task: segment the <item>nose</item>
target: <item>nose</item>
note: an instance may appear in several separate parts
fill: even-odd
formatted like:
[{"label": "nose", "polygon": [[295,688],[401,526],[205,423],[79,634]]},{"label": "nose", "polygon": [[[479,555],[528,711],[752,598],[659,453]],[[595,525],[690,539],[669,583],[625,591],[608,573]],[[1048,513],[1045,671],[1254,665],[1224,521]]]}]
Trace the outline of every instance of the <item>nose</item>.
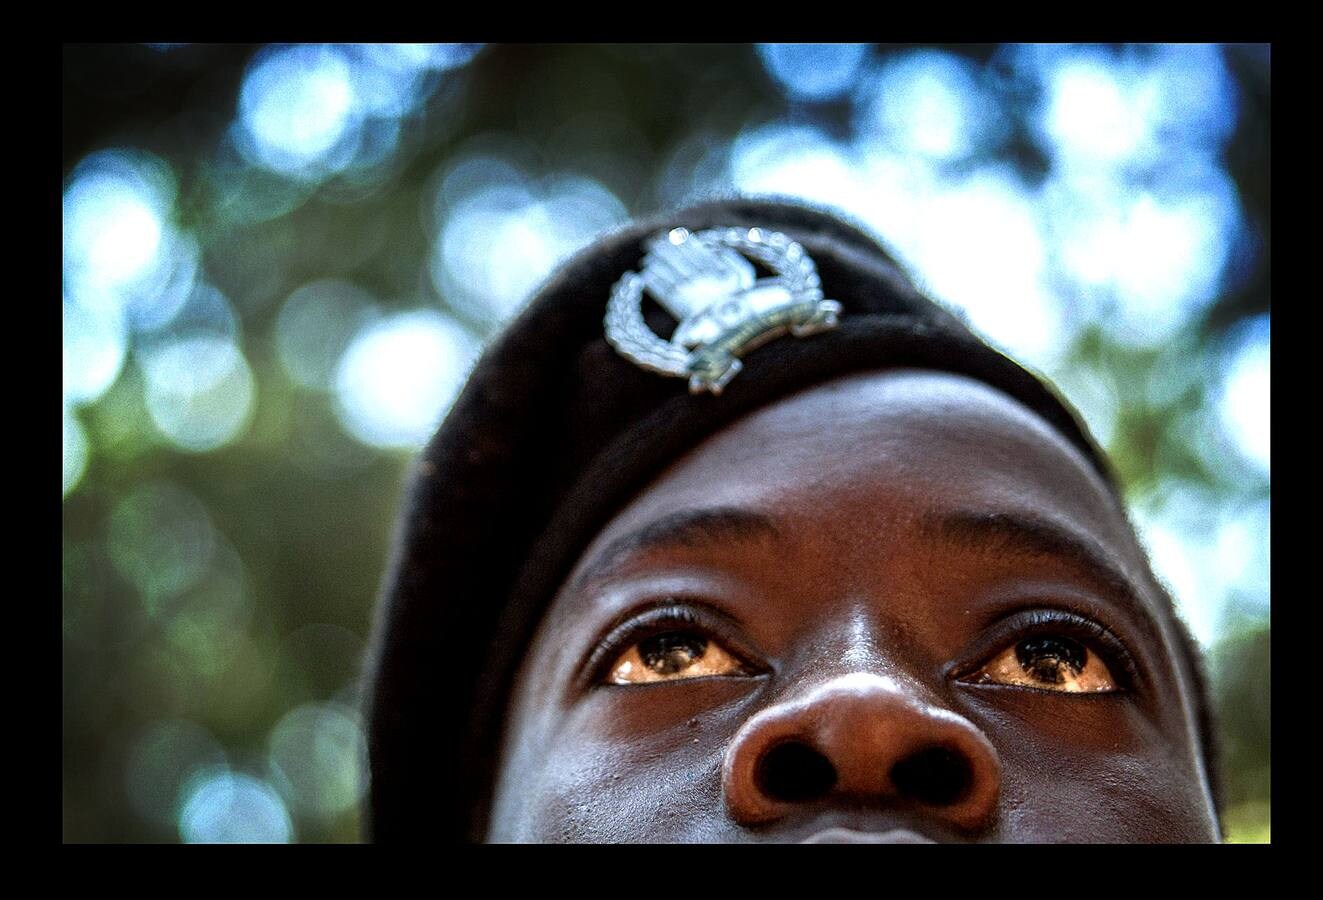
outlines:
[{"label": "nose", "polygon": [[965,831],[986,827],[995,810],[1000,787],[1000,763],[995,748],[975,725],[954,712],[925,702],[918,690],[881,675],[861,672],[843,675],[756,714],[738,731],[724,759],[723,784],[727,806],[735,821],[745,825],[768,824],[808,804],[835,798],[921,810]]}]

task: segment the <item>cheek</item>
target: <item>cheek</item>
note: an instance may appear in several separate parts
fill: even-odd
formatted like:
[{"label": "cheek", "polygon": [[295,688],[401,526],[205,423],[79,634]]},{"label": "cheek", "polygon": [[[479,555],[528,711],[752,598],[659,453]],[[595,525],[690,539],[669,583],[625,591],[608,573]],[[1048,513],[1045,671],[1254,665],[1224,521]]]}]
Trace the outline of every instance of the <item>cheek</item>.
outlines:
[{"label": "cheek", "polygon": [[1003,764],[1003,829],[999,840],[1017,842],[1201,842],[1219,840],[1208,812],[1202,780],[1183,741],[1173,737],[1126,702],[1087,701],[1077,704],[1060,703],[1060,715],[1010,707],[984,717],[985,729],[998,748]]},{"label": "cheek", "polygon": [[739,839],[726,814],[721,792],[721,768],[724,751],[738,719],[737,703],[719,703],[714,697],[700,698],[704,691],[664,689],[606,691],[583,702],[564,716],[552,736],[540,743],[540,752],[527,752],[511,762],[526,773],[513,787],[522,794],[518,809],[499,824],[506,840],[546,842],[706,842]]},{"label": "cheek", "polygon": [[1197,843],[1218,841],[1214,824],[1200,812],[1204,807],[1203,791],[1195,774],[1158,754],[1140,756],[1119,754],[1103,757],[1051,760],[1032,771],[1017,766],[1005,773],[1005,840],[1020,842],[1155,843]]}]

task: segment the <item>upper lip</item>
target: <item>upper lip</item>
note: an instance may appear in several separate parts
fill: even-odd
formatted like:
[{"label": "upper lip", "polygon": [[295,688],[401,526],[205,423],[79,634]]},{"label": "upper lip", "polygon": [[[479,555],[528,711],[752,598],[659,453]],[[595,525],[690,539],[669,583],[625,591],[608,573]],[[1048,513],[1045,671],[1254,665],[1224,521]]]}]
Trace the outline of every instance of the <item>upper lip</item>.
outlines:
[{"label": "upper lip", "polygon": [[785,843],[801,842],[834,843],[965,843],[971,838],[951,829],[944,822],[925,816],[914,810],[896,809],[876,809],[860,806],[848,808],[828,808],[806,809],[759,833],[755,840]]},{"label": "upper lip", "polygon": [[800,843],[936,843],[933,839],[906,828],[896,827],[877,830],[864,831],[842,826],[834,826],[816,831]]}]

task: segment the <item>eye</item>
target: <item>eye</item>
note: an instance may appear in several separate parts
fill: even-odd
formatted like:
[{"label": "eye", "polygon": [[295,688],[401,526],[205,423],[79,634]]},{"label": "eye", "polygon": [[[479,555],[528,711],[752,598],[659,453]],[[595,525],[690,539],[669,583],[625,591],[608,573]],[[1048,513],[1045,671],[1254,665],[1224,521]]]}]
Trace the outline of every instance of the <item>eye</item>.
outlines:
[{"label": "eye", "polygon": [[1024,638],[1004,650],[965,680],[971,683],[1015,685],[1069,693],[1105,693],[1119,691],[1117,681],[1100,655],[1089,648],[1085,643],[1063,635],[1037,635]]},{"label": "eye", "polygon": [[690,630],[673,630],[661,632],[637,641],[618,657],[612,665],[606,680],[615,684],[628,684],[697,678],[705,676],[742,675],[750,674],[749,669],[715,641],[698,632]]}]

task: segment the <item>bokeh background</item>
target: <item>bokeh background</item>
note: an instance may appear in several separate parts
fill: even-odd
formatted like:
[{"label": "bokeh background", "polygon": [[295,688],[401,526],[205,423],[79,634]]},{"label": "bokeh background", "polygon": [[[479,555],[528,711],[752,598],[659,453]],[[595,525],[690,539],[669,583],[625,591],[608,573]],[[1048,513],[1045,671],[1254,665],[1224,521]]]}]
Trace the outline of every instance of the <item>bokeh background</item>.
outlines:
[{"label": "bokeh background", "polygon": [[1270,250],[1270,48],[1265,45],[758,45],[622,46],[68,44],[63,57],[63,836],[66,841],[357,841],[364,780],[359,669],[406,465],[448,408],[477,352],[557,262],[625,219],[720,191],[771,192],[809,198],[847,211],[884,238],[933,295],[963,311],[988,338],[1057,382],[1117,462],[1144,541],[1208,658],[1226,739],[1230,839],[1269,840]]}]

